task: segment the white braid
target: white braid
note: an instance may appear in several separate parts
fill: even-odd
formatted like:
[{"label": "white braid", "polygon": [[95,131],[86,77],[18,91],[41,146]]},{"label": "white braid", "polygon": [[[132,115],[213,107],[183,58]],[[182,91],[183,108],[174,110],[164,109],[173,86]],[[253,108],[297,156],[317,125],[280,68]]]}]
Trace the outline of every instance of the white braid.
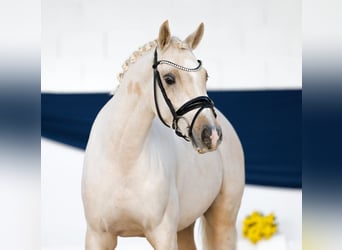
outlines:
[{"label": "white braid", "polygon": [[122,70],[117,76],[119,83],[121,83],[125,73],[126,73],[130,65],[136,62],[137,58],[143,55],[147,52],[156,47],[157,45],[157,40],[153,40],[153,41],[147,43],[141,47],[136,51],[133,52],[130,57],[126,60],[122,66]]}]

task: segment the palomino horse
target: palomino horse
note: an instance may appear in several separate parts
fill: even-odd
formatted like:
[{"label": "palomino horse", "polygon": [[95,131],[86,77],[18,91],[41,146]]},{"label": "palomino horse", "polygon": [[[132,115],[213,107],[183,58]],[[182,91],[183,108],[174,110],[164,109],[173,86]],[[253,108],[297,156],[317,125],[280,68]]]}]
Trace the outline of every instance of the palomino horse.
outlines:
[{"label": "palomino horse", "polygon": [[134,53],[123,66],[123,71],[119,76],[120,84],[114,95],[98,114],[91,131],[85,155],[82,185],[83,201],[87,223],[86,250],[113,250],[116,246],[118,236],[145,236],[155,250],[196,250],[193,230],[196,219],[201,217],[201,229],[204,249],[236,249],[236,230],[235,225],[244,186],[244,157],[239,139],[232,126],[214,106],[206,91],[207,72],[191,51],[196,48],[202,37],[204,28],[203,24],[183,41],[171,36],[167,20],[161,25],[158,39],[147,44]]}]

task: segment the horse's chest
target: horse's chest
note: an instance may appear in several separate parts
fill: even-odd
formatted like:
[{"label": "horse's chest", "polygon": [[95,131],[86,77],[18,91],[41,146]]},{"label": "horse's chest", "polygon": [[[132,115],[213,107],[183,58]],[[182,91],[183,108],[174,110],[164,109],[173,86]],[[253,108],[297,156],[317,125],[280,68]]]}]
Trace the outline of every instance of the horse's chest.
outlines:
[{"label": "horse's chest", "polygon": [[190,159],[178,165],[177,178],[177,187],[179,203],[179,207],[180,223],[179,227],[182,228],[192,223],[195,219],[199,217],[208,209],[219,193],[222,183],[222,165],[221,160],[216,153],[210,153],[204,157],[204,155],[198,156],[193,159]]},{"label": "horse's chest", "polygon": [[[147,152],[143,155],[150,155],[146,158],[142,156],[140,164],[150,166],[150,173],[145,181],[150,184],[149,186],[154,188],[147,193],[160,200],[152,204],[167,205],[160,201],[169,202],[172,201],[178,203],[179,226],[178,224],[179,231],[192,223],[208,209],[219,193],[222,184],[223,174],[223,164],[219,151],[203,154],[199,154],[192,148],[191,144],[181,141],[177,137],[175,141],[171,138],[163,140],[169,142],[169,145],[159,146],[163,143],[150,144],[151,147],[146,148]],[[173,197],[165,199],[168,195]],[[174,189],[177,192],[169,192]]]}]

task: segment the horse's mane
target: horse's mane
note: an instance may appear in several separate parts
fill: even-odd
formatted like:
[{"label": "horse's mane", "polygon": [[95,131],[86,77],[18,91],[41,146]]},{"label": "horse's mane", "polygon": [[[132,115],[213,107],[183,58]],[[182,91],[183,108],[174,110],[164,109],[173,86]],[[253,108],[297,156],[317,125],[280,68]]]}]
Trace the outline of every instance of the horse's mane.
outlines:
[{"label": "horse's mane", "polygon": [[[116,89],[109,94],[114,95],[117,89],[119,88],[123,78],[128,69],[131,64],[135,63],[138,57],[145,55],[149,51],[157,46],[157,39],[156,39],[149,42],[138,48],[138,50],[134,51],[130,56],[122,65],[122,71],[117,75],[118,85]],[[171,41],[174,43],[177,48],[183,49],[187,49],[188,45],[177,38],[176,37],[172,37]]]},{"label": "horse's mane", "polygon": [[151,41],[138,48],[138,50],[134,51],[127,60],[123,63],[122,67],[122,71],[117,75],[117,80],[118,78],[119,83],[121,83],[125,73],[127,72],[129,65],[133,64],[136,60],[139,57],[145,54],[153,48],[155,48],[157,44],[157,40],[152,40],[154,41]]}]

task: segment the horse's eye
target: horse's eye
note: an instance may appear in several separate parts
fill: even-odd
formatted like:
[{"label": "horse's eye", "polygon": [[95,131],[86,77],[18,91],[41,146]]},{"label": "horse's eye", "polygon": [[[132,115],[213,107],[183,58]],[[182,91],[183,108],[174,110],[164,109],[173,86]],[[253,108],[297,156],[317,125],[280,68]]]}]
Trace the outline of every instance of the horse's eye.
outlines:
[{"label": "horse's eye", "polygon": [[163,77],[165,81],[165,82],[170,85],[174,84],[175,82],[175,76],[172,74],[167,74]]},{"label": "horse's eye", "polygon": [[206,81],[208,81],[209,76],[207,72],[206,73]]}]

